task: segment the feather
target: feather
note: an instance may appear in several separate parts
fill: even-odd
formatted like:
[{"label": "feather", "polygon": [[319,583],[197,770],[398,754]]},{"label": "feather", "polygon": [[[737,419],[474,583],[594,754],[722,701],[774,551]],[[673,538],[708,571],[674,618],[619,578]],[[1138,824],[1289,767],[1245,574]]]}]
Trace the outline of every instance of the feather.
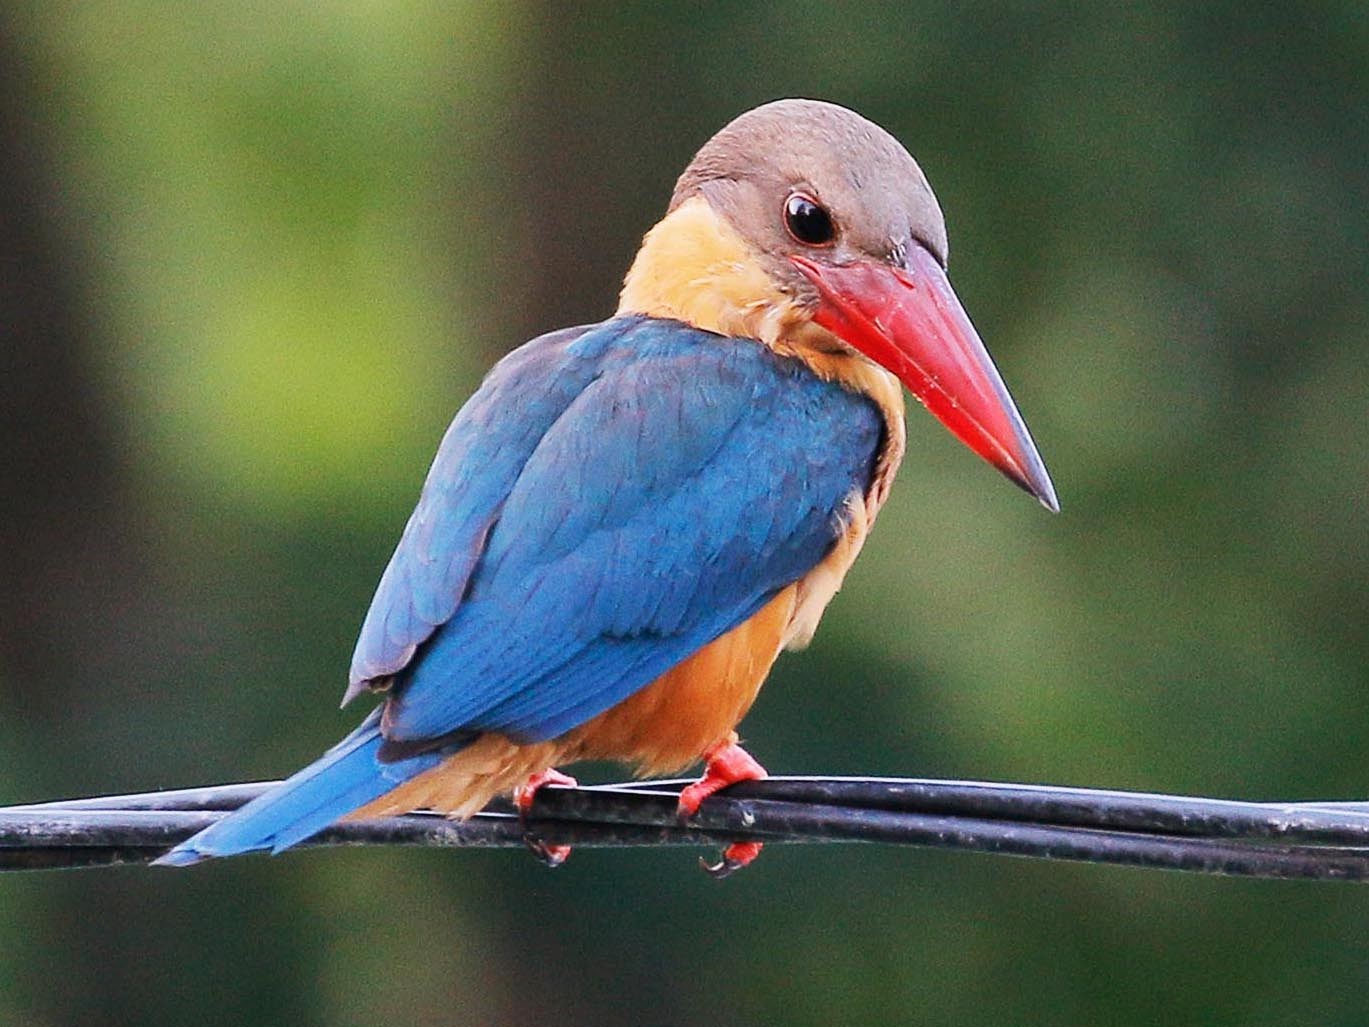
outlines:
[{"label": "feather", "polygon": [[441,762],[443,753],[432,752],[401,763],[384,763],[376,759],[381,740],[378,708],[355,730],[311,765],[156,860],[156,865],[187,866],[205,859],[264,849],[279,852],[318,832],[349,812]]}]

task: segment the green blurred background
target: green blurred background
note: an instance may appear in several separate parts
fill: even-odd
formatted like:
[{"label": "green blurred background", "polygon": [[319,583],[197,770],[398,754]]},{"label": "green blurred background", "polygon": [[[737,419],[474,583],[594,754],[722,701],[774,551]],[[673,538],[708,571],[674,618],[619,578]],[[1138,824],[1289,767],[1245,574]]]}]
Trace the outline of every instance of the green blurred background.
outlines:
[{"label": "green blurred background", "polygon": [[[1270,798],[1369,794],[1369,456],[1369,9],[1363,4],[887,4],[296,4],[6,4],[0,19],[0,558],[0,802],[279,776],[315,756],[356,718],[335,710],[356,629],[444,426],[492,361],[535,332],[608,315],[626,265],[695,147],[740,110],[785,94],[825,97],[858,109],[902,138],[922,162],[948,215],[953,279],[1023,408],[1059,486],[1065,513],[1050,518],[915,410],[906,467],[873,538],[808,654],[783,657],[744,733],[772,771],[964,776]],[[718,886],[682,851],[582,852],[555,874],[514,852],[327,851],[237,860],[180,873],[133,868],[0,879],[0,1023],[309,1024],[1362,1024],[1369,1020],[1369,891],[1352,886],[1249,882],[873,847],[775,848],[745,874]]]}]

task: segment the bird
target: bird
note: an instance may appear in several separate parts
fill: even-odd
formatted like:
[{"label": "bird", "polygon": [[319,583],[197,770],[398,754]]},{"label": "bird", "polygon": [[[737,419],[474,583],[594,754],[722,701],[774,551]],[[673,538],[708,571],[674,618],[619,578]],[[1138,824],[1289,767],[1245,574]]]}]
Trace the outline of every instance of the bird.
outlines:
[{"label": "bird", "polygon": [[[498,362],[451,422],[360,630],[343,704],[370,694],[380,699],[358,727],[319,759],[165,854],[158,862],[177,866],[257,850],[281,852],[336,823],[425,809],[463,819],[510,792],[525,813],[540,786],[576,783],[557,768],[585,759],[619,761],[646,775],[676,773],[702,761],[703,774],[679,794],[679,814],[688,819],[710,794],[767,772],[740,744],[737,730],[781,651],[805,647],[870,532],[906,452],[903,386],[962,442],[1054,513],[1060,505],[1035,442],[947,277],[947,237],[942,211],[918,163],[891,134],[850,109],[826,101],[790,98],[763,104],[736,117],[703,145],[678,178],[664,217],[644,235],[610,319],[535,337]],[[721,877],[755,859],[759,843],[733,843],[711,869]],[[537,842],[534,851],[555,866],[569,849]]]}]

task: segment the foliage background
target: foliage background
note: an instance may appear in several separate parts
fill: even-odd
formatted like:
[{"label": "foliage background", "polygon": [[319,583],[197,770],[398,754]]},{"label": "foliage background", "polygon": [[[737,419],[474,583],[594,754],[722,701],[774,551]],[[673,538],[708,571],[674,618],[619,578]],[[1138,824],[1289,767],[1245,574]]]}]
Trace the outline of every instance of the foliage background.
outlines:
[{"label": "foliage background", "polygon": [[[905,140],[924,165],[949,216],[953,278],[1026,413],[1059,485],[1065,513],[1049,518],[915,411],[908,463],[879,528],[809,653],[783,659],[745,732],[771,770],[970,776],[1255,797],[1363,796],[1369,789],[1369,464],[1362,438],[1369,420],[1369,17],[1362,3],[1124,5],[1008,3],[565,5],[529,3],[7,4],[0,16],[0,594],[0,802],[282,775],[338,738],[355,716],[333,710],[360,617],[446,422],[493,359],[537,331],[607,315],[625,265],[694,148],[738,111],[780,95],[824,96],[861,110]],[[1369,891],[1347,886],[1256,883],[888,849],[779,849],[723,887],[704,879],[684,852],[582,853],[554,875],[514,853],[338,852],[237,860],[182,874],[129,869],[0,879],[0,1020],[10,1023],[297,1024],[1364,1023],[1369,981]]]}]

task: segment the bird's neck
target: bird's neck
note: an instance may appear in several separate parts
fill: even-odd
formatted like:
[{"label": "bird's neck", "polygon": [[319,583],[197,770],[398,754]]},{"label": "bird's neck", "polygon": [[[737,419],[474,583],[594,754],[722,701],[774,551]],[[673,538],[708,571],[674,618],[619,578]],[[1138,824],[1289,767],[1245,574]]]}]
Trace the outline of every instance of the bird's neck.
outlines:
[{"label": "bird's neck", "polygon": [[755,338],[775,348],[812,325],[809,315],[776,285],[741,237],[700,197],[695,196],[671,212],[648,233],[626,277],[620,297],[619,314],[633,313],[674,319],[725,336]]},{"label": "bird's neck", "polygon": [[674,319],[719,335],[755,339],[784,356],[800,359],[818,376],[869,397],[881,409],[887,428],[871,492],[875,511],[883,500],[902,455],[904,440],[903,396],[897,379],[813,322],[810,313],[779,287],[744,240],[702,197],[695,196],[677,207],[649,232],[626,277],[617,313]]}]

